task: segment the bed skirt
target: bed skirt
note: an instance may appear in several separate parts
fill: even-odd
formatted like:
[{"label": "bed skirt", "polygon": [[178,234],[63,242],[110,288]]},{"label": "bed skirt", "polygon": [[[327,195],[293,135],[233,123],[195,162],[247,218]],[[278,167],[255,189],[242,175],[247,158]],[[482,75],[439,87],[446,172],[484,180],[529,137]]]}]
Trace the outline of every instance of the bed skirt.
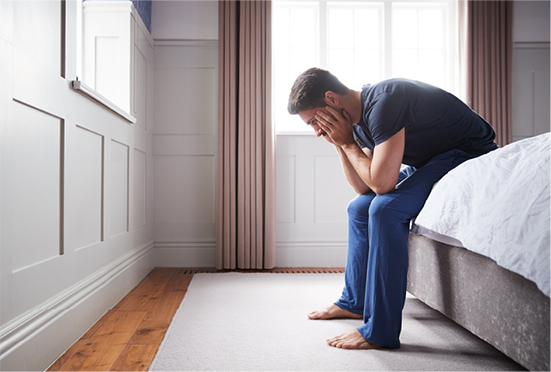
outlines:
[{"label": "bed skirt", "polygon": [[409,247],[408,291],[426,304],[442,313],[528,369],[550,371],[550,299],[538,289],[535,283],[497,265],[493,260],[462,248],[450,246],[419,235],[410,234]]}]

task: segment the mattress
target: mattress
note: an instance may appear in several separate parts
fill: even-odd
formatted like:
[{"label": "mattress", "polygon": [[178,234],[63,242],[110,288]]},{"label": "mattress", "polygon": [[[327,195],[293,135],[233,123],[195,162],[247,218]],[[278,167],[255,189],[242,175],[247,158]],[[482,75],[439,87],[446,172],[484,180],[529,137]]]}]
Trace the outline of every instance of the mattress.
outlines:
[{"label": "mattress", "polygon": [[550,133],[518,141],[462,164],[451,171],[436,184],[420,213],[412,224],[412,232],[454,246],[462,247],[492,259],[499,265],[516,273],[536,283],[538,287],[546,296],[550,296],[550,161]]}]

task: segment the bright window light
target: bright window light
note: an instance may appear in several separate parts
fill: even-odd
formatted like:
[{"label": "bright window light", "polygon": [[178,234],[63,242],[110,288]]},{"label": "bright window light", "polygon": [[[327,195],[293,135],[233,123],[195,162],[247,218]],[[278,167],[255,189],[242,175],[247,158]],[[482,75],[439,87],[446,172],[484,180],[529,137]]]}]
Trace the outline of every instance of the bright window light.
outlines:
[{"label": "bright window light", "polygon": [[292,84],[300,73],[313,66],[319,66],[319,2],[279,2],[274,5],[273,16],[273,75],[274,97],[274,113],[278,132],[293,132],[308,131],[308,127],[301,121],[299,117],[288,114],[287,109],[288,98]]},{"label": "bright window light", "polygon": [[419,80],[441,87],[449,91],[454,91],[456,54],[455,41],[455,0],[420,2],[386,0],[382,1],[330,1],[326,0],[298,2],[273,0],[273,56],[274,118],[278,133],[314,132],[297,117],[287,113],[287,101],[292,84],[299,74],[310,67],[319,67],[327,69],[337,76],[348,87],[359,91],[364,84],[377,82],[390,77],[401,77]]}]

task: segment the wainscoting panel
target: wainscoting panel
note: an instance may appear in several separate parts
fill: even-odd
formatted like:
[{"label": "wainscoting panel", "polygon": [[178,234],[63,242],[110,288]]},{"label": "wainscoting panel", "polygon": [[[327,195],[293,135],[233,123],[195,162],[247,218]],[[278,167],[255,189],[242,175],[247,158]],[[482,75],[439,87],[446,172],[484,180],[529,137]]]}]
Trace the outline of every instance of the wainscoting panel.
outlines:
[{"label": "wainscoting panel", "polygon": [[154,169],[154,213],[156,241],[184,241],[189,240],[194,241],[212,238],[215,233],[215,185],[216,161],[213,155],[191,155],[189,156],[155,156]]},{"label": "wainscoting panel", "polygon": [[63,254],[63,208],[61,196],[63,195],[63,176],[64,153],[63,149],[64,141],[63,120],[30,106],[13,101],[13,121],[7,124],[9,149],[6,155],[12,160],[8,169],[2,168],[2,178],[6,178],[12,187],[10,191],[9,220],[2,220],[2,234],[8,234],[11,245],[19,248],[12,252],[12,268],[14,272],[56,257]]},{"label": "wainscoting panel", "polygon": [[277,204],[276,213],[276,223],[296,223],[296,155],[287,155],[285,156],[278,156],[277,160],[276,195]]},{"label": "wainscoting panel", "polygon": [[[51,1],[12,1],[13,6],[14,18],[19,20],[13,23],[14,44],[18,47],[15,54],[16,61],[15,66],[16,72],[20,71],[24,73],[40,69],[44,69],[53,73],[53,75],[61,76],[62,62],[62,57],[64,57],[64,50],[62,50],[62,27],[59,26],[61,23],[63,0],[53,0]],[[52,23],[58,27],[51,27]]]},{"label": "wainscoting panel", "polygon": [[216,91],[217,74],[215,68],[184,67],[179,69],[174,68],[157,70],[155,77],[156,86],[162,86],[165,93],[161,97],[155,96],[156,135],[216,135],[217,102]]},{"label": "wainscoting panel", "polygon": [[13,98],[19,101],[63,119],[65,111],[62,90],[66,86],[63,78],[65,62],[65,53],[62,28],[62,8],[66,3],[61,0],[54,0],[50,1],[12,1],[13,18],[18,20],[13,25]]},{"label": "wainscoting panel", "polygon": [[513,140],[518,140],[536,135],[542,134],[550,131],[550,112],[549,108],[550,102],[550,47],[549,43],[514,43],[514,50],[513,79],[513,103],[512,120]]},{"label": "wainscoting panel", "polygon": [[147,205],[147,178],[148,174],[147,169],[147,154],[137,149],[134,149],[134,172],[133,205],[133,228],[139,228],[146,225]]},{"label": "wainscoting panel", "polygon": [[347,217],[346,208],[353,194],[350,193],[351,187],[344,176],[338,155],[329,156],[323,155],[314,156],[314,168],[315,172],[314,177],[314,201],[315,205],[314,220],[315,223],[335,223],[340,224],[347,223]]},{"label": "wainscoting panel", "polygon": [[277,254],[277,266],[283,267],[312,266],[343,266],[346,258],[347,224],[346,208],[348,204],[356,195],[344,176],[336,150],[324,140],[313,135],[279,134],[277,138]]},{"label": "wainscoting panel", "polygon": [[111,237],[125,233],[129,231],[129,147],[126,145],[113,140],[111,142],[111,196],[111,209],[110,213],[111,223]]},{"label": "wainscoting panel", "polygon": [[75,132],[75,158],[79,166],[74,169],[74,177],[75,186],[78,190],[78,196],[75,200],[74,228],[77,232],[74,243],[77,250],[82,249],[97,244],[104,240],[104,220],[103,216],[104,208],[104,136],[77,125]]},{"label": "wainscoting panel", "polygon": [[[133,115],[139,119],[136,124],[144,130],[147,130],[147,110],[147,95],[148,69],[147,60],[137,43],[134,47],[134,56],[135,60],[134,75],[135,73],[134,81],[136,85],[134,92]],[[141,33],[141,30],[137,31]]]}]

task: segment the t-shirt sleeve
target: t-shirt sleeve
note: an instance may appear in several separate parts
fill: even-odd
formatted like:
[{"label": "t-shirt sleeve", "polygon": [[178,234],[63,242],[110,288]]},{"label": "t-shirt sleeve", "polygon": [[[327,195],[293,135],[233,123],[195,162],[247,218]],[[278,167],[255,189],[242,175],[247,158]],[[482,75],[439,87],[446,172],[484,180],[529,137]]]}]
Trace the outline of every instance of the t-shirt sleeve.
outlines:
[{"label": "t-shirt sleeve", "polygon": [[388,92],[382,92],[374,99],[366,121],[368,123],[375,145],[379,145],[387,140],[404,128],[413,121],[411,103],[411,97],[407,97],[405,93],[401,90],[395,90]]},{"label": "t-shirt sleeve", "polygon": [[368,148],[372,150],[373,150],[373,145],[359,125],[354,125],[353,127],[353,131],[354,137],[359,146],[363,149],[364,148]]}]

